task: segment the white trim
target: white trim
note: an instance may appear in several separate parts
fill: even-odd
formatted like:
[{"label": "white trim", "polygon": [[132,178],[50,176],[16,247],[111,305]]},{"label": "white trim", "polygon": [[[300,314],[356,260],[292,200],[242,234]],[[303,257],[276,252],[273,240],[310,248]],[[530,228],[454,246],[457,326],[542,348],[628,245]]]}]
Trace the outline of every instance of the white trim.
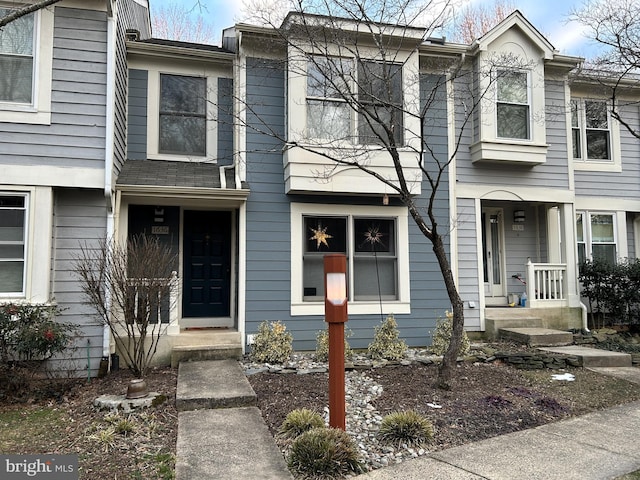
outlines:
[{"label": "white trim", "polygon": [[573,203],[575,196],[574,192],[567,190],[552,188],[499,185],[456,184],[456,192],[457,198],[480,198],[486,200],[528,201],[539,202],[548,202]]},{"label": "white trim", "polygon": [[596,211],[601,210],[605,205],[608,211],[617,211],[638,212],[638,199],[624,199],[612,197],[595,197],[576,197],[575,202],[575,206],[576,210],[585,210]]},{"label": "white trim", "polygon": [[246,343],[245,339],[246,325],[246,242],[246,231],[247,227],[246,218],[246,202],[239,206],[238,221],[238,276],[237,297],[238,301],[237,306],[237,327],[240,335],[243,351],[246,354]]},{"label": "white trim", "polygon": [[54,16],[53,9],[42,9],[34,13],[34,33],[33,58],[34,65],[33,72],[33,96],[31,105],[5,102],[0,102],[0,122],[51,125],[51,98],[53,51],[53,34]]},{"label": "white trim", "polygon": [[635,258],[640,258],[640,216],[636,216],[633,221],[633,232],[634,238],[635,254]]},{"label": "white trim", "polygon": [[456,146],[455,109],[455,103],[454,86],[451,80],[451,74],[447,73],[446,87],[447,99],[446,105],[447,111],[447,135],[448,139],[447,156],[450,160],[448,171],[449,212],[450,230],[450,264],[454,278],[455,284],[459,286],[458,253],[458,218],[456,190],[457,166],[457,156],[452,154],[455,150]]},{"label": "white trim", "polygon": [[[344,205],[331,205],[296,203],[291,203],[290,208],[291,232],[291,316],[310,315],[324,315],[324,302],[303,302],[303,271],[302,267],[303,249],[302,241],[303,215],[335,215],[391,217],[396,218],[397,238],[396,252],[397,258],[398,280],[398,300],[381,302],[384,313],[407,314],[411,313],[410,298],[409,241],[408,220],[408,210],[404,207],[376,206]],[[380,313],[380,303],[376,301],[351,301],[348,308],[349,314],[373,314]]]},{"label": "white trim", "polygon": [[105,173],[103,168],[59,167],[43,165],[38,165],[37,168],[24,165],[13,167],[7,166],[3,168],[1,181],[8,184],[17,184],[43,186],[58,186],[84,188],[104,189]]},{"label": "white trim", "polygon": [[485,312],[484,312],[486,305],[484,289],[483,257],[484,254],[482,242],[482,230],[484,227],[482,221],[482,207],[480,198],[476,198],[474,202],[475,206],[476,234],[477,275],[477,280],[480,315],[480,330],[485,331]]}]

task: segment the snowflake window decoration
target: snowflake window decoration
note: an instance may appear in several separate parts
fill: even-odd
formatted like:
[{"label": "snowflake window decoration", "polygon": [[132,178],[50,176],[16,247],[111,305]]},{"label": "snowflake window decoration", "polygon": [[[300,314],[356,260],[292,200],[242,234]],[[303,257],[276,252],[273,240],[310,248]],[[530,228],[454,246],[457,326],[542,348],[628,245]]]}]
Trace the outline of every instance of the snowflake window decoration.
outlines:
[{"label": "snowflake window decoration", "polygon": [[378,226],[370,225],[367,229],[363,234],[364,240],[361,245],[361,247],[366,244],[370,245],[373,251],[377,244],[383,247],[387,247],[381,239],[386,235],[380,231],[380,227]]}]

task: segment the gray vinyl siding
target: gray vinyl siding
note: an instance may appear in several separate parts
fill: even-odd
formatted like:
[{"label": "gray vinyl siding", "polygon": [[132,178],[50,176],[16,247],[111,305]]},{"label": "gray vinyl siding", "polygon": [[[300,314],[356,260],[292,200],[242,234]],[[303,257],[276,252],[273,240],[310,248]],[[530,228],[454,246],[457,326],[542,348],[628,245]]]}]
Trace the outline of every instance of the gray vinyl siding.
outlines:
[{"label": "gray vinyl siding", "polygon": [[[252,126],[259,129],[264,121],[278,132],[284,132],[284,74],[279,63],[249,58],[247,62],[247,102],[254,106],[255,113],[248,111],[247,146],[247,178],[251,191],[247,206],[247,232],[246,333],[255,333],[262,321],[282,320],[294,337],[294,348],[298,350],[315,350],[317,332],[327,327],[322,315],[291,317],[291,265],[290,202],[306,203],[369,204],[380,202],[379,198],[293,196],[289,198],[284,192],[284,179],[281,142],[272,137],[258,134]],[[430,243],[409,218],[409,239],[411,295],[411,315],[395,315],[401,336],[412,346],[427,345],[438,317],[443,317],[449,303]],[[354,335],[348,340],[353,348],[366,348],[373,338],[375,326],[381,322],[380,314],[350,316],[347,327]],[[433,109],[441,118],[430,123],[430,141],[439,159],[446,158],[446,121],[444,96],[439,96],[440,105]],[[441,220],[440,231],[448,239],[448,185],[445,179],[435,206],[436,213]],[[424,207],[424,199],[417,199],[420,206]],[[429,189],[425,182],[422,189]]]},{"label": "gray vinyl siding", "polygon": [[[459,293],[465,305],[465,329],[478,332],[481,328],[480,317],[480,283],[482,279],[478,277],[479,267],[478,258],[478,242],[476,224],[479,220],[476,215],[475,199],[457,199],[457,220],[456,227],[457,241],[458,283]],[[469,302],[475,302],[476,308],[468,308]]]},{"label": "gray vinyl siding", "polygon": [[148,86],[148,70],[143,70],[129,69],[128,103],[127,156],[128,159],[143,160],[147,159],[147,108]]},{"label": "gray vinyl siding", "polygon": [[229,78],[218,78],[218,104],[217,108],[218,112],[217,119],[217,160],[220,165],[233,165],[233,80]]},{"label": "gray vinyl siding", "polygon": [[96,247],[100,239],[105,239],[106,229],[106,208],[103,192],[99,191],[72,189],[56,189],[54,193],[54,218],[51,287],[52,296],[63,311],[59,320],[76,325],[79,329],[73,348],[64,352],[54,362],[59,369],[74,371],[77,376],[87,376],[87,362],[89,362],[91,376],[96,376],[102,354],[102,326],[94,315],[95,311],[85,303],[80,284],[74,270],[74,260],[77,256],[81,245]]},{"label": "gray vinyl siding", "polygon": [[[477,163],[471,164],[469,148],[472,130],[468,128],[462,134],[461,146],[457,154],[457,179],[459,183],[504,186],[511,190],[520,186],[552,188],[566,191],[569,187],[569,181],[567,159],[566,126],[565,115],[558,114],[560,109],[564,111],[566,103],[564,96],[564,83],[556,81],[545,81],[546,103],[546,110],[545,114],[548,149],[546,163],[532,167],[521,165]],[[458,106],[456,113],[456,125],[461,125],[464,119],[464,111]],[[481,115],[492,115],[492,111],[482,111]],[[537,113],[533,112],[534,122]]]},{"label": "gray vinyl siding", "polygon": [[133,0],[125,0],[123,1],[119,1],[118,10],[118,14],[119,18],[126,29],[137,30],[140,34],[140,38],[142,41],[151,37],[151,33],[150,14],[148,8],[144,7]]},{"label": "gray vinyl siding", "polygon": [[115,87],[114,110],[114,155],[112,177],[116,179],[126,159],[126,143],[127,139],[126,135],[127,123],[127,80],[128,74],[126,44],[125,45],[126,33],[126,24],[121,20],[117,22],[116,31]]},{"label": "gray vinyl siding", "polygon": [[104,169],[105,130],[107,25],[105,12],[57,7],[55,9],[51,109],[51,125],[37,125],[6,123],[0,123],[0,165],[79,167]]},{"label": "gray vinyl siding", "polygon": [[[610,197],[618,199],[638,199],[640,195],[640,183],[638,179],[640,175],[640,141],[631,135],[626,128],[620,126],[620,137],[622,164],[622,172],[586,171],[575,170],[575,187],[577,196],[587,196]],[[637,107],[620,107],[621,115],[637,132],[640,128],[639,111]],[[603,205],[602,209],[607,209],[607,205]]]}]

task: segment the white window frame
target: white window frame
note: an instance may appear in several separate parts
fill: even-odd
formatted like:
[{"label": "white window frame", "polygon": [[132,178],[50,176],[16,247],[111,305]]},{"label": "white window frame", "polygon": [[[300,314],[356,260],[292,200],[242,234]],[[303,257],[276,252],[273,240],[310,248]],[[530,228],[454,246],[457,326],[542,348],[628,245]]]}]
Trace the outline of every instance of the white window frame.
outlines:
[{"label": "white window frame", "polygon": [[[32,100],[30,104],[0,101],[0,122],[6,122],[26,124],[38,124],[49,125],[51,121],[51,96],[52,80],[54,7],[49,7],[34,12],[34,31]],[[0,7],[12,8],[16,5],[0,2]]]},{"label": "white window frame", "polygon": [[[314,315],[324,315],[324,301],[303,301],[303,266],[304,244],[302,240],[308,234],[304,231],[304,216],[329,216],[350,217],[349,222],[354,218],[361,217],[394,218],[396,222],[396,248],[398,279],[397,300],[382,300],[383,313],[410,314],[410,280],[409,257],[408,212],[405,207],[343,205],[331,205],[292,203],[290,208],[291,232],[291,316]],[[379,300],[349,301],[349,315],[368,314],[379,314],[381,309]],[[353,293],[353,275],[349,275],[348,291]],[[353,255],[348,255],[348,270],[352,271]],[[350,251],[353,251],[353,239],[349,237]]]},{"label": "white window frame", "polygon": [[0,273],[2,269],[3,262],[16,261],[22,261],[23,265],[21,290],[17,291],[0,291],[0,298],[23,297],[26,291],[27,276],[28,268],[27,270],[28,260],[27,256],[29,241],[29,195],[23,192],[13,192],[1,191],[0,197],[21,197],[25,200],[23,207],[4,207],[0,206],[0,211],[7,210],[23,210],[23,242],[8,242],[0,241],[1,244],[10,245],[17,245],[22,244],[22,254],[21,258],[0,259]]},{"label": "white window frame", "polygon": [[[569,137],[568,148],[569,156],[573,162],[574,170],[603,171],[622,172],[621,155],[620,132],[619,125],[610,115],[611,105],[608,100],[601,98],[594,98],[571,95],[571,106],[568,113]],[[609,159],[591,159],[587,158],[586,123],[586,115],[585,102],[605,102],[607,106],[607,113],[609,140]],[[579,132],[580,151],[581,157],[576,159],[573,155],[573,130],[578,128]],[[577,106],[577,117],[578,125],[574,128],[572,115],[574,101]]]},{"label": "white window frame", "polygon": [[[200,160],[216,163],[217,159],[217,129],[215,123],[212,119],[216,118],[215,109],[218,103],[214,97],[217,93],[217,77],[206,74],[195,73],[193,69],[183,68],[164,68],[134,67],[130,68],[142,68],[148,70],[148,93],[147,116],[148,121],[147,132],[147,158],[159,160],[188,161]],[[206,93],[207,97],[206,118],[206,152],[205,156],[160,153],[159,149],[160,119],[160,99],[161,95],[160,84],[160,75],[192,76],[206,79]]]},{"label": "white window frame", "polygon": [[[531,80],[531,72],[527,70],[508,68],[497,68],[495,80],[495,96],[494,100],[495,110],[495,138],[502,141],[530,142],[533,137],[532,114],[532,103]],[[498,104],[525,106],[527,107],[527,123],[526,127],[527,131],[527,136],[523,138],[513,137],[504,137],[499,135],[498,130]],[[498,99],[499,91],[498,84],[504,73],[525,73],[527,85],[526,84],[527,103],[517,103],[501,101]]]},{"label": "white window frame", "polygon": [[[585,252],[585,260],[593,260],[593,245],[594,245],[592,233],[592,216],[599,216],[606,215],[612,217],[613,238],[614,238],[613,242],[596,242],[596,244],[603,245],[615,245],[616,262],[620,257],[620,250],[618,228],[617,223],[618,221],[616,212],[608,211],[600,211],[578,210],[575,215],[582,215],[583,239],[582,243],[577,241],[577,234],[576,237],[576,244],[584,244]],[[579,262],[579,252],[576,258]]]}]

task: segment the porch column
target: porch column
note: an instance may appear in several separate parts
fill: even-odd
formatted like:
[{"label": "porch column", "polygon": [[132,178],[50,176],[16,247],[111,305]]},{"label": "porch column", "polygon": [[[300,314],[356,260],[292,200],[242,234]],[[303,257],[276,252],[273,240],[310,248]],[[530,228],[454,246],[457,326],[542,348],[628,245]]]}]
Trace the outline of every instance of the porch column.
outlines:
[{"label": "porch column", "polygon": [[570,307],[580,307],[580,297],[578,279],[577,252],[577,246],[575,226],[575,212],[574,205],[570,203],[560,204],[559,210],[560,214],[560,223],[562,243],[562,255],[563,259],[566,264],[567,286],[567,299]]}]

